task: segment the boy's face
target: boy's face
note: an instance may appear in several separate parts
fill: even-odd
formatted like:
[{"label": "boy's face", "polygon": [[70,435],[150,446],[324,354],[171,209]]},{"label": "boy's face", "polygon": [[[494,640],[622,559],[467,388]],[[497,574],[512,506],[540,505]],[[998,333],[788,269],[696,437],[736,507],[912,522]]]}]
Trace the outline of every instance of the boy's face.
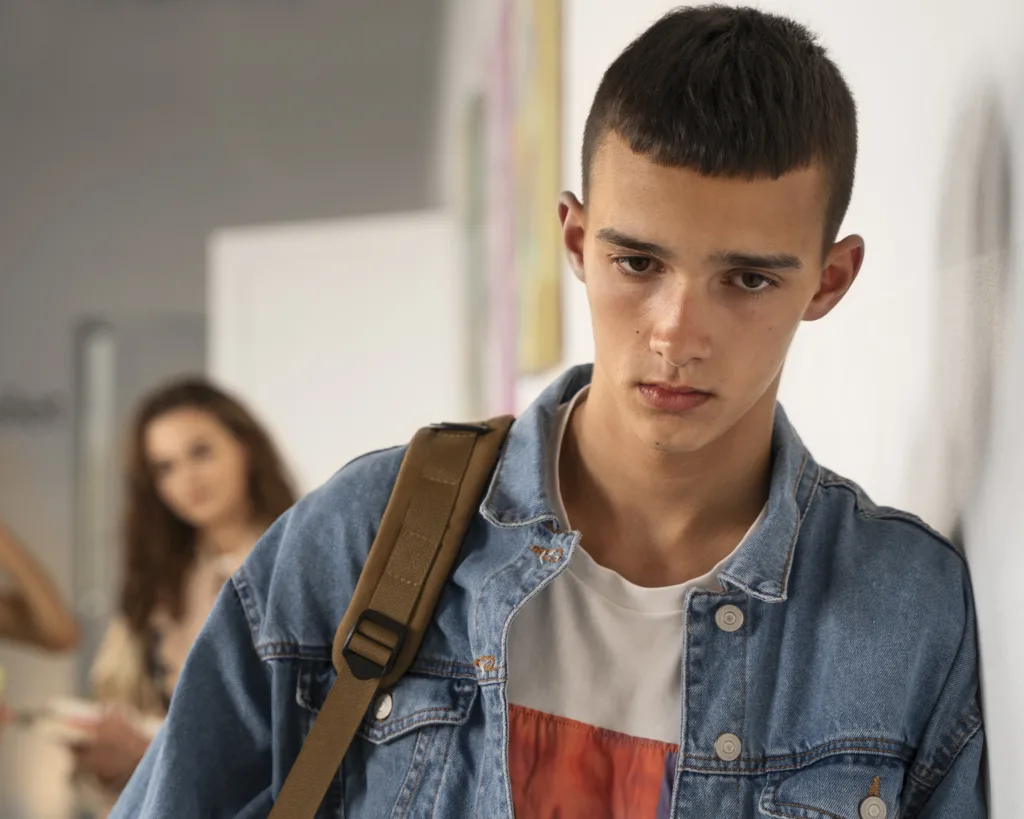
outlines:
[{"label": "boy's face", "polygon": [[596,354],[594,384],[600,406],[649,445],[665,452],[696,452],[722,436],[759,408],[772,413],[786,352],[801,321],[822,318],[837,304],[854,280],[863,258],[863,242],[855,235],[822,252],[826,196],[822,173],[815,167],[793,172],[775,180],[747,180],[704,177],[691,170],[659,166],[632,151],[616,134],[609,134],[593,160],[586,209],[571,195],[563,195],[560,207],[565,245],[576,274],[585,284],[592,315]]}]

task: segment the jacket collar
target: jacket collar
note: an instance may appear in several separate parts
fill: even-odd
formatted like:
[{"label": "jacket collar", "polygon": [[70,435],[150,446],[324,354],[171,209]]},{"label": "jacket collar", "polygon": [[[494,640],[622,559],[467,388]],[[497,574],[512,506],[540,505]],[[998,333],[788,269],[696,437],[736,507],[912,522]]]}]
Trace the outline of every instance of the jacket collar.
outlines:
[{"label": "jacket collar", "polygon": [[[720,572],[719,579],[769,603],[786,600],[788,582],[801,524],[813,497],[818,481],[819,468],[789,421],[781,405],[776,406],[772,442],[772,475],[766,512],[762,520]],[[512,426],[501,459],[481,507],[483,516],[497,527],[510,528],[557,520],[549,459],[556,426],[557,409],[592,381],[592,365],[573,367],[551,384]]]}]

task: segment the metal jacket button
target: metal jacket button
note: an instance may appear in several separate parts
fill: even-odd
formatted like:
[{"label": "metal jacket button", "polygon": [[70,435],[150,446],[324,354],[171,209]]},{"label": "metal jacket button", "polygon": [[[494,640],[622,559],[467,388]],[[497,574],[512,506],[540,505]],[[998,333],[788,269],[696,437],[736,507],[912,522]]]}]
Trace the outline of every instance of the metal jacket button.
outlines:
[{"label": "metal jacket button", "polygon": [[739,758],[741,754],[742,746],[740,739],[734,734],[727,733],[720,736],[715,744],[715,750],[716,754],[720,760],[730,762]]},{"label": "metal jacket button", "polygon": [[375,715],[378,721],[385,721],[391,714],[393,710],[393,698],[390,692],[382,695],[377,699],[375,707]]},{"label": "metal jacket button", "polygon": [[715,616],[716,623],[721,630],[725,632],[734,632],[738,630],[743,626],[744,620],[743,612],[737,607],[733,605],[724,605],[717,610]]},{"label": "metal jacket button", "polygon": [[882,799],[872,796],[863,800],[860,806],[860,815],[861,819],[886,819],[887,815],[887,807]]}]

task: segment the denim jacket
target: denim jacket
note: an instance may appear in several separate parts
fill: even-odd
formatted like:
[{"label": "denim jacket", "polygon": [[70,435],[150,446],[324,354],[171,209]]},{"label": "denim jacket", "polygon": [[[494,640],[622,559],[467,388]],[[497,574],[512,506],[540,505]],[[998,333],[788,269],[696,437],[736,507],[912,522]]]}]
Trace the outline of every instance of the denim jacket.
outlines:
[{"label": "denim jacket", "polygon": [[[775,419],[770,493],[765,518],[720,571],[723,590],[691,589],[678,638],[684,643],[681,738],[670,814],[676,819],[770,818],[801,819],[973,819],[986,816],[981,769],[983,734],[978,698],[978,653],[972,596],[965,562],[952,546],[912,515],[874,505],[858,486],[815,463],[779,406]],[[405,450],[397,448],[359,458],[277,520],[221,595],[185,666],[165,723],[116,807],[112,818],[265,817],[334,679],[331,644],[385,508]],[[410,673],[391,691],[390,714],[371,708],[317,816],[336,818],[513,817],[508,767],[507,639],[511,621],[528,600],[565,568],[579,541],[579,533],[557,531],[546,465],[556,407],[589,382],[591,369],[582,366],[559,378],[516,423]],[[731,633],[716,626],[715,612],[724,604],[739,607],[743,627]],[[740,757],[726,762],[715,751],[723,733],[740,738]]]}]

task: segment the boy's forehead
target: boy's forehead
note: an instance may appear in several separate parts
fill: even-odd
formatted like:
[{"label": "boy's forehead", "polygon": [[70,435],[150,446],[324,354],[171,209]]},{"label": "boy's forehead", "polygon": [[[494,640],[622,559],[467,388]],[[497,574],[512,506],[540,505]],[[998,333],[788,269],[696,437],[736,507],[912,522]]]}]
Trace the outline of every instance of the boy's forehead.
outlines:
[{"label": "boy's forehead", "polygon": [[594,156],[586,206],[589,222],[596,229],[608,227],[631,233],[657,231],[664,242],[685,226],[690,231],[698,231],[719,242],[731,235],[762,243],[770,237],[792,244],[820,245],[824,223],[827,197],[823,171],[816,165],[792,171],[778,178],[708,177],[691,169],[657,164],[647,157],[633,152],[621,138],[611,133]]}]

